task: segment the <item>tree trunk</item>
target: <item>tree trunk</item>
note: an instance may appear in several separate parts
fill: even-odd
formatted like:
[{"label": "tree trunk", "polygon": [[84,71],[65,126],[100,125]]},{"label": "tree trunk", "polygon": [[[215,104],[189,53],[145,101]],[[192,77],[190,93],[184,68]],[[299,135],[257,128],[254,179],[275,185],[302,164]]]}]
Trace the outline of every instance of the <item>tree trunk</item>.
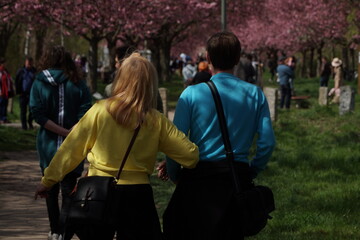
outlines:
[{"label": "tree trunk", "polygon": [[149,48],[151,51],[151,56],[152,62],[156,68],[157,70],[159,82],[169,82],[171,77],[170,74],[170,69],[169,65],[170,59],[170,54],[171,44],[166,42],[167,41],[159,40],[154,40],[149,44]]},{"label": "tree trunk", "polygon": [[349,53],[348,55],[348,50],[347,46],[343,47],[342,48],[342,59],[343,63],[342,65],[344,69],[348,69],[349,65],[349,61],[348,57]]},{"label": "tree trunk", "polygon": [[107,43],[107,45],[109,50],[109,54],[110,60],[109,58],[111,70],[113,73],[116,69],[115,68],[115,63],[116,47],[116,41],[110,41],[108,38]]},{"label": "tree trunk", "polygon": [[313,48],[312,47],[310,51],[310,55],[309,70],[309,77],[313,77],[315,76],[314,71],[314,55],[315,49]]},{"label": "tree trunk", "polygon": [[164,43],[159,46],[159,67],[160,65],[159,77],[160,81],[170,82],[171,78],[170,73],[170,65],[169,67],[170,59],[170,53],[171,45],[168,43]]},{"label": "tree trunk", "polygon": [[308,51],[304,50],[301,52],[302,56],[302,62],[301,73],[301,77],[303,77],[303,78],[307,76],[307,66],[306,68],[307,59],[306,61],[307,56],[307,52]]},{"label": "tree trunk", "polygon": [[160,57],[159,48],[157,48],[155,43],[151,43],[150,45],[149,43],[149,48],[151,51],[151,61],[155,67],[157,71],[158,75],[158,79],[161,84],[162,80],[159,74],[160,72]]},{"label": "tree trunk", "polygon": [[97,88],[97,78],[98,72],[97,74],[98,60],[98,44],[100,40],[96,38],[91,38],[89,41],[90,45],[89,54],[89,73],[87,79],[87,83],[89,87],[91,93],[92,93],[96,92]]},{"label": "tree trunk", "polygon": [[351,65],[351,71],[355,72],[356,70],[356,62],[355,49],[351,48],[350,51],[350,55],[351,63],[350,67]]},{"label": "tree trunk", "polygon": [[357,51],[358,49],[358,56],[359,60],[358,65],[358,94],[360,94],[360,47],[359,45]]},{"label": "tree trunk", "polygon": [[317,49],[317,68],[316,75],[319,76],[320,76],[321,72],[322,62],[322,46],[318,48]]},{"label": "tree trunk", "polygon": [[45,39],[47,31],[47,28],[40,28],[35,31],[36,44],[35,57],[35,61],[37,64],[43,54]]},{"label": "tree trunk", "polygon": [[9,41],[12,35],[16,29],[17,29],[18,25],[17,23],[4,23],[0,24],[0,57],[5,57]]}]

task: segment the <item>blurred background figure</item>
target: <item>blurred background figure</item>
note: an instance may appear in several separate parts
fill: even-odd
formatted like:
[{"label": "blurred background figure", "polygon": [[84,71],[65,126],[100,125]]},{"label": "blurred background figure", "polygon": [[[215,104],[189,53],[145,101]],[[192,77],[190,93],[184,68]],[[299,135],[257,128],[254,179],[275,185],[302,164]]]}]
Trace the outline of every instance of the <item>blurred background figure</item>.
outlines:
[{"label": "blurred background figure", "polygon": [[[24,66],[17,71],[15,82],[16,88],[16,92],[19,96],[20,113],[20,117],[22,126],[22,129],[27,130],[28,126],[31,130],[33,127],[33,119],[31,111],[28,112],[28,108],[30,99],[30,93],[35,77],[36,73],[36,69],[33,65],[33,57],[26,57]],[[28,117],[27,114],[28,113]]]},{"label": "blurred background figure", "polygon": [[200,70],[197,72],[189,85],[194,85],[199,83],[206,82],[210,80],[212,76],[210,72],[208,63],[205,61],[201,61],[198,66],[198,70]]},{"label": "blurred background figure", "polygon": [[291,91],[291,96],[295,96],[296,95],[295,92],[294,84],[295,76],[296,60],[295,56],[292,56],[285,59],[285,64],[291,68],[293,72],[293,76],[289,78],[290,87]]},{"label": "blurred background figure", "polygon": [[274,80],[274,78],[276,73],[277,63],[276,55],[272,53],[271,54],[269,59],[268,61],[268,65],[267,63],[271,76],[269,80],[269,82],[273,82]]},{"label": "blurred background figure", "polygon": [[328,86],[328,82],[332,71],[331,70],[331,65],[329,61],[328,61],[326,57],[322,57],[321,64],[320,84],[321,87],[326,87]]},{"label": "blurred background figure", "polygon": [[333,68],[334,78],[334,88],[331,89],[329,93],[329,96],[331,96],[334,94],[335,94],[331,102],[331,103],[338,104],[340,100],[340,88],[343,84],[343,77],[342,62],[343,61],[338,58],[334,58],[331,64]]},{"label": "blurred background figure", "polygon": [[292,93],[291,92],[292,87],[291,86],[291,79],[294,79],[294,73],[293,69],[289,66],[290,64],[289,59],[285,57],[281,57],[279,61],[279,65],[277,66],[277,70],[281,92],[281,95],[280,108],[283,108],[285,104],[286,109],[290,109],[291,97]]},{"label": "blurred background figure", "polygon": [[197,71],[192,59],[190,56],[187,56],[186,59],[186,63],[182,70],[183,79],[184,83],[185,86],[190,84],[189,83],[191,82],[195,75]]},{"label": "blurred background figure", "polygon": [[126,56],[131,54],[134,50],[128,46],[121,46],[123,47],[118,47],[115,52],[115,70],[112,74],[110,78],[111,83],[110,83],[105,87],[105,91],[104,94],[106,98],[110,97],[112,92],[113,81],[115,78],[116,73],[117,71],[120,67],[122,63],[122,62],[126,57]]},{"label": "blurred background figure", "polygon": [[4,57],[0,57],[0,124],[6,123],[10,122],[7,117],[7,110],[10,97],[11,99],[14,95],[14,91],[13,86],[12,79],[10,75],[5,66],[6,61]]}]

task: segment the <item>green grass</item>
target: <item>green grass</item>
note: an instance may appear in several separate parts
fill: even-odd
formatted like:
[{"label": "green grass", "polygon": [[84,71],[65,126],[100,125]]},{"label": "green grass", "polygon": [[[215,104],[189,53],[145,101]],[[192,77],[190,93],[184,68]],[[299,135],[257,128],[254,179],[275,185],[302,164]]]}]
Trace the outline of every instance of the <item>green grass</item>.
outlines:
[{"label": "green grass", "polygon": [[[360,170],[360,113],[357,109],[360,105],[360,98],[356,95],[356,112],[339,117],[337,104],[325,107],[321,107],[317,105],[318,91],[318,79],[295,79],[296,95],[309,95],[309,109],[296,109],[294,103],[290,111],[279,111],[278,120],[274,125],[277,142],[275,150],[266,170],[257,178],[256,183],[269,186],[273,189],[276,201],[276,211],[272,213],[273,218],[262,232],[256,236],[248,239],[259,240],[268,239],[305,240],[311,240],[326,239],[330,240],[349,239],[360,239],[360,219],[358,215],[360,211],[360,177],[358,177]],[[173,190],[174,186],[168,183],[164,184],[153,178],[155,199],[161,217]],[[277,87],[276,83],[270,83],[265,80],[265,85]],[[356,89],[355,82],[345,84],[350,84]],[[179,85],[177,90],[181,93],[182,89]],[[333,81],[328,85],[333,87]],[[172,88],[177,87],[175,82]]]},{"label": "green grass", "polygon": [[[36,150],[36,135],[37,131],[36,129],[32,130],[27,130],[25,131],[21,129],[9,127],[3,126],[5,125],[0,125],[0,151],[15,151],[32,150]],[[18,96],[13,97],[13,113],[8,113],[8,119],[12,122],[19,122],[20,116],[20,109],[19,105]]]},{"label": "green grass", "polygon": [[21,129],[20,129],[9,127],[0,126],[0,151],[14,151],[35,150],[36,148],[36,134],[37,130],[29,130],[25,131]]},{"label": "green grass", "polygon": [[170,109],[175,109],[178,99],[184,89],[184,86],[182,78],[178,75],[177,74],[173,74],[171,80],[171,82],[164,82],[160,84],[159,83],[159,87],[167,88],[168,90],[168,105]]}]

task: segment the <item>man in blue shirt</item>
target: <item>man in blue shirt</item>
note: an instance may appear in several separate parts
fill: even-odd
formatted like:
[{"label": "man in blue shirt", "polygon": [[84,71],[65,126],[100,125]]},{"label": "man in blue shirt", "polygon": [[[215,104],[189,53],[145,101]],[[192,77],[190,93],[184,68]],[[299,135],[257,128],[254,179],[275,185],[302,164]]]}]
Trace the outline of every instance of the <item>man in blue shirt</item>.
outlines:
[{"label": "man in blue shirt", "polygon": [[277,72],[279,77],[280,83],[281,93],[281,97],[280,108],[283,108],[285,104],[286,109],[289,109],[290,107],[291,100],[292,82],[295,76],[294,77],[294,72],[292,68],[281,61],[277,68]]},{"label": "man in blue shirt", "polygon": [[[167,168],[170,179],[179,183],[164,215],[164,232],[168,239],[232,239],[235,235],[237,240],[243,237],[238,225],[241,217],[229,212],[229,205],[234,189],[222,139],[221,131],[214,101],[209,87],[204,83],[187,87],[179,98],[174,118],[174,124],[182,131],[199,147],[200,161],[197,167],[193,170],[181,170],[180,166],[171,159],[167,159]],[[223,32],[214,35],[207,41],[207,60],[212,66],[214,74],[211,79],[218,89],[223,106],[226,120],[240,181],[243,189],[249,187],[253,178],[266,167],[275,145],[275,140],[267,101],[261,89],[254,85],[241,80],[233,75],[234,67],[239,61],[241,48],[239,40],[233,33]],[[250,149],[256,136],[256,156],[251,160],[249,159]]]}]

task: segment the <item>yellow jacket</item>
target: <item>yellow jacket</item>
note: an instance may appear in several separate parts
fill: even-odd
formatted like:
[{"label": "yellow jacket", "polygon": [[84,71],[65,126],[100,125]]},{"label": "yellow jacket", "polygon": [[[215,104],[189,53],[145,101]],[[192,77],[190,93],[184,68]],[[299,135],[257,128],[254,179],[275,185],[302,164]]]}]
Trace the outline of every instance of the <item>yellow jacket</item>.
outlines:
[{"label": "yellow jacket", "polygon": [[[64,141],[52,160],[49,166],[45,171],[42,180],[42,184],[47,187],[50,187],[62,180],[65,175],[74,169],[87,157],[90,164],[88,176],[115,176],[120,166],[123,157],[133,135],[134,131],[119,125],[106,110],[106,101],[104,100],[93,105],[93,106],[78,123]],[[149,184],[149,175],[152,174],[156,160],[157,152],[161,151],[186,168],[191,168],[195,167],[198,161],[199,157],[198,147],[194,144],[180,131],[162,114],[153,109],[146,117],[146,124],[143,124],[136,139],[120,177],[118,184]]]}]

